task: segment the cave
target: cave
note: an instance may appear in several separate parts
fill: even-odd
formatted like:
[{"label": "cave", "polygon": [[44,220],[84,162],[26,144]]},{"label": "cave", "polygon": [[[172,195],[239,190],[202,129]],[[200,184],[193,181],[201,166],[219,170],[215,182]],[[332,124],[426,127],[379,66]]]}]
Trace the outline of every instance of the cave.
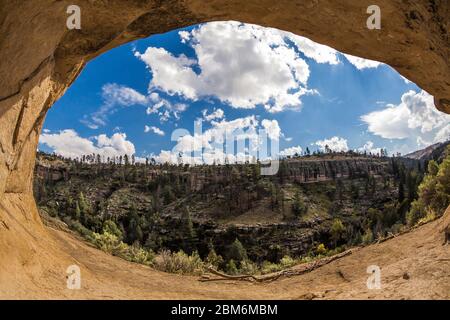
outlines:
[{"label": "cave", "polygon": [[[270,0],[233,1],[213,0],[207,2],[196,0],[147,1],[142,0],[122,1],[78,1],[77,5],[81,8],[81,28],[69,30],[66,26],[68,1],[16,1],[2,2],[0,55],[3,61],[0,67],[0,216],[0,272],[1,292],[6,296],[12,291],[23,295],[37,293],[44,288],[44,296],[51,297],[52,285],[65,278],[65,269],[77,258],[50,234],[40,220],[32,194],[32,178],[38,140],[47,111],[59,99],[78,76],[88,61],[113,48],[133,40],[204,22],[231,20],[246,22],[279,29],[301,35],[346,53],[386,63],[434,96],[436,108],[450,114],[450,83],[447,77],[450,73],[449,9],[447,1],[403,2],[380,1],[382,29],[368,30],[366,23],[369,15],[365,12],[371,1],[310,1]],[[59,296],[77,297],[63,288],[54,290]],[[50,280],[48,286],[34,282],[45,274]],[[89,275],[96,284],[105,284],[105,280],[96,278],[95,273],[89,270]],[[450,223],[448,210],[446,216],[436,234]],[[175,291],[165,296],[177,296]]]}]

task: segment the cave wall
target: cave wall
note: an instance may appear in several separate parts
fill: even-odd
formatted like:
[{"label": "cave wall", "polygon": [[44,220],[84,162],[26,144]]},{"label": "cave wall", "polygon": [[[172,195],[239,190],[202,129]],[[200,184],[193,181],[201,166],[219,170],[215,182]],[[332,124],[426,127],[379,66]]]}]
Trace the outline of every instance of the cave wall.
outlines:
[{"label": "cave wall", "polygon": [[[0,0],[0,206],[10,194],[32,194],[32,175],[39,134],[47,111],[77,77],[87,62],[104,52],[121,44],[140,38],[207,21],[234,20],[278,28],[298,34],[346,53],[384,62],[434,96],[436,107],[450,114],[450,47],[449,34],[450,8],[447,0],[409,1],[378,0],[376,4],[381,7],[382,30],[370,30],[365,26],[368,15],[365,10],[374,1],[334,0],[180,0],[84,0],[62,1],[38,0],[29,1],[17,0]],[[81,30],[68,30],[66,26],[67,8],[72,3],[81,7]]]}]

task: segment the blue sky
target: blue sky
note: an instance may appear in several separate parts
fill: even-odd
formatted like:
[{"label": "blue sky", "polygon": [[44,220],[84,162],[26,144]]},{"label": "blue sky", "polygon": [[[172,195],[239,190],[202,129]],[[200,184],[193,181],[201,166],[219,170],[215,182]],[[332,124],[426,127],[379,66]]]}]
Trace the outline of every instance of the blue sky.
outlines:
[{"label": "blue sky", "polygon": [[[396,152],[406,153],[449,138],[450,130],[450,118],[434,109],[432,97],[387,65],[342,54],[304,38],[282,31],[234,22],[219,22],[190,27],[132,42],[112,50],[89,62],[79,77],[48,113],[40,139],[40,149],[72,157],[93,152],[108,156],[134,152],[139,157],[152,156],[162,162],[175,159],[181,153],[187,157],[195,150],[218,150],[211,136],[223,134],[225,128],[246,130],[248,139],[252,139],[255,131],[265,128],[272,140],[276,140],[283,156],[309,148],[313,150],[323,148],[325,144],[336,150],[358,149],[375,152],[384,147],[391,153]],[[171,141],[172,131],[185,128],[191,134]],[[203,118],[203,134],[194,136],[194,121]]]}]

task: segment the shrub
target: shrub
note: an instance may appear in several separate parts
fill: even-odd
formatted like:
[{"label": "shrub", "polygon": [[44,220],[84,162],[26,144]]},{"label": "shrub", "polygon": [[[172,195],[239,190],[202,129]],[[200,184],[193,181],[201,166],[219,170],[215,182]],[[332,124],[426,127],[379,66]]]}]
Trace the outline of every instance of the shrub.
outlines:
[{"label": "shrub", "polygon": [[337,246],[337,242],[341,239],[344,234],[346,230],[341,220],[336,218],[334,220],[330,230],[332,239],[335,247]]},{"label": "shrub", "polygon": [[411,227],[415,225],[420,219],[426,215],[426,210],[424,205],[422,201],[420,200],[416,200],[412,202],[410,211],[406,214],[406,221],[407,225]]},{"label": "shrub", "polygon": [[107,232],[111,234],[116,236],[119,240],[122,240],[123,238],[122,232],[112,220],[106,220],[103,224],[103,232]]},{"label": "shrub", "polygon": [[258,273],[259,269],[257,265],[249,260],[242,260],[240,264],[240,273],[244,274],[248,274],[252,275]]},{"label": "shrub", "polygon": [[231,259],[227,264],[225,268],[226,273],[232,275],[234,275],[238,274],[238,270],[236,265],[233,259]]},{"label": "shrub", "polygon": [[373,234],[371,229],[369,227],[365,232],[363,236],[362,237],[362,241],[364,244],[368,244],[373,242]]},{"label": "shrub", "polygon": [[73,230],[79,233],[82,237],[86,239],[87,241],[92,242],[94,241],[94,232],[93,232],[89,229],[83,226],[79,221],[75,221],[69,218],[64,218],[63,221]]},{"label": "shrub", "polygon": [[148,265],[152,265],[155,256],[152,250],[147,250],[138,245],[133,245],[128,247],[128,250],[126,250],[126,260],[137,263]]},{"label": "shrub", "polygon": [[229,253],[229,258],[231,259],[239,262],[248,259],[246,250],[243,246],[241,242],[236,238],[232,245],[230,246]]},{"label": "shrub", "polygon": [[177,253],[173,253],[167,250],[162,250],[155,258],[153,262],[153,266],[158,270],[171,273],[182,274],[198,275],[202,273],[204,269],[204,264],[197,252],[195,252],[190,256],[185,253],[181,250]]},{"label": "shrub", "polygon": [[316,254],[319,255],[326,255],[328,251],[324,244],[322,243],[321,243],[317,246],[316,250]]},{"label": "shrub", "polygon": [[113,255],[119,256],[126,259],[127,255],[128,245],[119,240],[116,236],[108,232],[105,232],[101,234],[97,233],[93,233],[93,242],[100,250],[104,251]]},{"label": "shrub", "polygon": [[280,260],[280,264],[282,268],[289,268],[293,266],[298,262],[291,257],[286,255]]},{"label": "shrub", "polygon": [[211,249],[208,254],[207,258],[206,259],[206,263],[208,266],[213,267],[217,269],[224,261],[222,257],[222,256],[217,254],[214,249]]},{"label": "shrub", "polygon": [[264,274],[272,273],[277,272],[283,269],[281,265],[279,264],[273,263],[268,261],[264,261],[261,266],[261,273]]},{"label": "shrub", "polygon": [[295,214],[293,215],[300,216],[306,214],[308,210],[307,206],[301,198],[299,192],[296,192],[296,193],[293,200],[292,207],[292,212]]}]

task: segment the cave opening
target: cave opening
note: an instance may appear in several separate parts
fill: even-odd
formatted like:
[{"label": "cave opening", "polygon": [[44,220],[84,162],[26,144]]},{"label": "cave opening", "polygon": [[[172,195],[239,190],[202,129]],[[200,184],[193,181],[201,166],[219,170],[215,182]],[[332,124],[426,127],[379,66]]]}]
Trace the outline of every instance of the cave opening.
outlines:
[{"label": "cave opening", "polygon": [[[200,264],[210,263],[231,274],[239,272],[272,272],[309,259],[340,253],[353,246],[364,244],[401,232],[407,223],[411,203],[417,198],[417,189],[426,171],[426,161],[402,155],[448,140],[448,116],[434,109],[433,97],[383,63],[348,55],[289,32],[232,21],[201,24],[136,41],[110,51],[90,62],[69,90],[48,113],[40,138],[33,189],[40,212],[47,224],[59,220],[105,251],[132,261],[155,264],[165,271],[190,273]],[[168,270],[164,261],[176,258],[190,260],[192,270]],[[262,171],[266,160],[276,170],[268,174]]]}]

